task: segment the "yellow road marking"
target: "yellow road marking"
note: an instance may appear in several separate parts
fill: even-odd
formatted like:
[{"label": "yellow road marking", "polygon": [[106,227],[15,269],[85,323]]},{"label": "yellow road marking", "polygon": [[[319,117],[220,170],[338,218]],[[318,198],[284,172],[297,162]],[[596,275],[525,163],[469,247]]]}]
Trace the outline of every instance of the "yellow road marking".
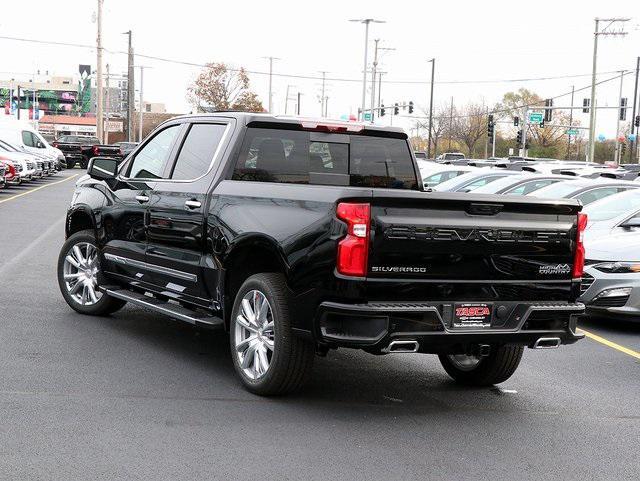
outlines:
[{"label": "yellow road marking", "polygon": [[19,194],[14,195],[5,199],[0,200],[0,204],[20,197],[34,192],[47,187],[65,182],[78,176],[80,174],[75,174],[64,179],[54,182],[43,185]]},{"label": "yellow road marking", "polygon": [[595,341],[612,348],[622,352],[639,360],[640,360],[640,353],[633,350],[625,347],[594,334],[583,329],[579,328],[587,337]]}]

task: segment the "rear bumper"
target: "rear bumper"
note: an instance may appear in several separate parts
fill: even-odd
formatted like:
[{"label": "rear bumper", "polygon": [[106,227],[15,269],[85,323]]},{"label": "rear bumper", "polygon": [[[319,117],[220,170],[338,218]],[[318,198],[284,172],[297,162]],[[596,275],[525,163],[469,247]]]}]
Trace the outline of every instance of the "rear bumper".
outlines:
[{"label": "rear bumper", "polygon": [[[333,347],[347,347],[360,348],[373,352],[382,352],[393,340],[415,340],[419,345],[418,352],[439,353],[466,352],[469,346],[480,344],[514,344],[532,346],[541,338],[559,338],[561,344],[572,344],[585,336],[576,332],[577,316],[584,313],[584,305],[580,303],[566,303],[550,302],[528,303],[516,302],[494,303],[494,317],[489,327],[453,327],[453,304],[421,303],[394,303],[345,304],[330,302],[325,302],[320,305],[315,323],[316,335],[319,341]],[[497,307],[505,306],[501,315],[497,315]]]}]

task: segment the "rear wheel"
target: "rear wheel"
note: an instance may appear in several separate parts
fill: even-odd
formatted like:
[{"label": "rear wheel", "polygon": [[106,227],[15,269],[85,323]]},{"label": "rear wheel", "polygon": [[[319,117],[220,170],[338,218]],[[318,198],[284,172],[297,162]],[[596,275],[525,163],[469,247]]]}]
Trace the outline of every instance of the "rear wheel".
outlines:
[{"label": "rear wheel", "polygon": [[288,290],[283,275],[274,273],[265,273],[252,276],[246,280],[237,293],[233,308],[230,326],[230,338],[231,350],[234,366],[245,387],[251,392],[261,395],[276,395],[294,391],[302,385],[309,375],[315,354],[313,344],[297,337],[292,333]]},{"label": "rear wheel", "polygon": [[73,169],[75,166],[75,160],[67,160],[66,168],[69,169]]},{"label": "rear wheel", "polygon": [[101,292],[98,287],[103,281],[103,276],[100,265],[98,250],[93,232],[89,230],[84,230],[76,233],[69,237],[62,247],[58,258],[58,281],[61,292],[68,305],[75,310],[83,314],[98,315],[104,315],[112,313],[123,307],[127,302],[109,296]]},{"label": "rear wheel", "polygon": [[485,357],[480,357],[473,355],[458,354],[440,355],[439,359],[445,370],[454,380],[462,384],[474,386],[488,386],[506,381],[514,374],[518,367],[524,351],[524,346],[500,346],[498,347],[493,347],[489,355]]}]

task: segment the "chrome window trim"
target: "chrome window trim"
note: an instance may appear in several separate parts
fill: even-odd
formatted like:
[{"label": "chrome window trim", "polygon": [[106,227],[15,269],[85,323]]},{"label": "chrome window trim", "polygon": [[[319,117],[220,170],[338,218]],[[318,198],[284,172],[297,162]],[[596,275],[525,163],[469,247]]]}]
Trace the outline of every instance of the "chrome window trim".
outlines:
[{"label": "chrome window trim", "polygon": [[[225,146],[232,130],[232,121],[225,122],[221,121],[215,122],[201,122],[195,121],[193,122],[187,122],[168,125],[166,128],[188,124],[190,126],[197,123],[219,125],[226,125],[225,130],[218,145],[207,170],[203,174],[196,178],[192,179],[139,178],[130,178],[120,174],[117,176],[118,180],[133,182],[159,182],[182,183],[191,183],[199,180],[205,177],[212,171],[214,166],[221,155],[222,148]],[[128,162],[127,162],[122,164],[124,169]],[[135,160],[134,156],[131,161]],[[179,150],[176,154],[179,155]],[[177,160],[177,157],[173,160]]]}]

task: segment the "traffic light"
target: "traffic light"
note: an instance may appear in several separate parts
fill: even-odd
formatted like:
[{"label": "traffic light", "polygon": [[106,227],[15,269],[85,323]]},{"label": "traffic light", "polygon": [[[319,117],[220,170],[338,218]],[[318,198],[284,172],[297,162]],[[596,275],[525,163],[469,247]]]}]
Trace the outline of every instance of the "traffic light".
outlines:
[{"label": "traffic light", "polygon": [[583,107],[582,112],[585,113],[589,113],[590,101],[590,99],[588,98],[584,98],[583,101]]},{"label": "traffic light", "polygon": [[636,127],[640,127],[640,115],[637,115],[635,118],[634,122],[634,126]]},{"label": "traffic light", "polygon": [[398,115],[399,113],[399,105],[400,104],[396,103],[394,105],[394,115]]},{"label": "traffic light", "polygon": [[620,105],[619,120],[621,121],[625,121],[626,119],[626,114],[627,98],[621,98],[620,101]]},{"label": "traffic light", "polygon": [[408,106],[408,113],[411,114],[414,112],[414,105],[412,101],[409,101]]},{"label": "traffic light", "polygon": [[[551,122],[552,118],[552,112],[553,112],[551,108],[546,108],[544,114],[544,122]],[[553,99],[546,99],[545,102],[545,107],[553,107]]]},{"label": "traffic light", "polygon": [[379,115],[381,116],[379,117],[383,117],[385,114],[386,113],[384,104],[381,104],[380,111]]},{"label": "traffic light", "polygon": [[494,118],[492,114],[491,113],[488,117],[487,132],[488,137],[492,139],[494,134],[495,125],[494,122]]},{"label": "traffic light", "polygon": [[518,125],[519,127],[519,117],[517,116],[516,115],[513,119],[513,125],[517,127]]},{"label": "traffic light", "polygon": [[521,145],[522,143],[523,132],[522,130],[518,130],[516,140],[517,145]]}]

